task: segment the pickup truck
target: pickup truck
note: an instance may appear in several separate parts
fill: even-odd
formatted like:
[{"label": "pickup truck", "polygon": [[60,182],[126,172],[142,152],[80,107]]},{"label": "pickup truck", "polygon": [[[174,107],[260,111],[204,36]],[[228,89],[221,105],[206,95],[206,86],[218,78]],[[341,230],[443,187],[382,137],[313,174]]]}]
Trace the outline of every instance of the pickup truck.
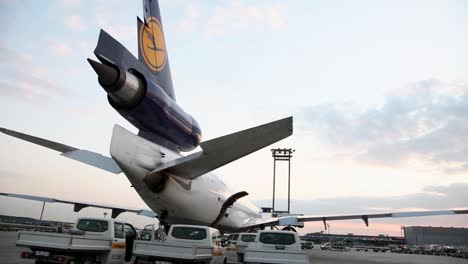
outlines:
[{"label": "pickup truck", "polygon": [[225,247],[225,253],[228,261],[233,262],[243,262],[245,250],[249,244],[255,242],[256,233],[237,233],[229,235],[223,244]]},{"label": "pickup truck", "polygon": [[268,263],[277,264],[283,263],[309,264],[309,259],[307,253],[301,250],[301,246],[299,238],[296,232],[288,231],[274,231],[264,230],[258,232],[255,239],[255,243],[252,243],[246,248],[244,258],[244,263]]},{"label": "pickup truck", "polygon": [[21,257],[27,259],[33,259],[38,263],[75,263],[80,264],[85,263],[118,264],[131,262],[133,243],[137,234],[135,228],[131,225],[127,223],[111,219],[91,218],[79,218],[75,224],[74,229],[58,233],[27,231],[19,231],[16,243],[16,247],[25,247],[31,249],[21,253]]},{"label": "pickup truck", "polygon": [[164,261],[180,263],[200,263],[225,264],[227,260],[224,254],[224,250],[221,245],[221,235],[218,230],[207,226],[187,225],[172,225],[164,238],[159,240],[154,239],[157,236],[150,236],[147,234],[155,234],[154,227],[152,232],[143,232],[145,240],[136,240],[134,245],[133,254],[135,257],[135,263],[144,264],[152,264],[158,261]]}]

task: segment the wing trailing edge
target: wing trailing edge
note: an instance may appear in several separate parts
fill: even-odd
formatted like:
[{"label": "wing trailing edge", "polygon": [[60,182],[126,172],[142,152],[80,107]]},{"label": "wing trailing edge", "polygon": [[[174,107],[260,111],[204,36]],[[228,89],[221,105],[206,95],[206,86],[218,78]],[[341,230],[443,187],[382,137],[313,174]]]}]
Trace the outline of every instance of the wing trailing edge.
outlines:
[{"label": "wing trailing edge", "polygon": [[162,173],[176,176],[188,179],[194,179],[204,174],[245,156],[276,142],[291,135],[293,131],[293,118],[289,117],[283,119],[231,134],[200,143],[200,147],[204,150],[166,163],[152,171],[145,176],[145,181],[149,180],[153,177],[158,177]]},{"label": "wing trailing edge", "polygon": [[385,213],[373,214],[363,214],[347,215],[325,216],[288,216],[272,218],[256,218],[252,219],[243,226],[242,229],[247,229],[256,228],[264,226],[273,226],[277,225],[281,226],[288,225],[294,225],[302,222],[323,222],[326,230],[326,223],[327,221],[360,219],[363,220],[367,227],[369,224],[369,219],[386,218],[395,218],[418,217],[436,216],[447,215],[455,215],[468,214],[468,210],[435,210],[433,211],[426,211],[404,212]]}]

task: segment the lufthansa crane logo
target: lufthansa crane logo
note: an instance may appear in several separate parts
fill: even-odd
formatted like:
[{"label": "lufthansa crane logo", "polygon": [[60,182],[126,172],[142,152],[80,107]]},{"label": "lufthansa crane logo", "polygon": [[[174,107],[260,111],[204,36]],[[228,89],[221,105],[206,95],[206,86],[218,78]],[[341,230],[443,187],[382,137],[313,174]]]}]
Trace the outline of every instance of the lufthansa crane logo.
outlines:
[{"label": "lufthansa crane logo", "polygon": [[146,26],[142,25],[139,36],[140,40],[140,48],[145,62],[149,68],[155,72],[159,72],[164,68],[166,61],[166,49],[162,27],[160,23],[155,17],[151,16],[146,20]]}]

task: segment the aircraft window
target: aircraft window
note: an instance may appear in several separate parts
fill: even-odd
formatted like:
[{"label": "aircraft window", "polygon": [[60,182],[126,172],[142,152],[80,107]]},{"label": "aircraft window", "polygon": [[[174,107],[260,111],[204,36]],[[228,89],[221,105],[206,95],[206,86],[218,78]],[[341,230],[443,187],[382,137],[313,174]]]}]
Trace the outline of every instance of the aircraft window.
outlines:
[{"label": "aircraft window", "polygon": [[95,220],[85,219],[80,219],[77,225],[77,229],[84,231],[95,232],[104,232],[108,230],[108,222],[106,221]]},{"label": "aircraft window", "polygon": [[241,236],[241,240],[244,242],[254,242],[255,240],[256,235],[254,234],[250,235],[243,235]]},{"label": "aircraft window", "polygon": [[125,238],[125,234],[124,225],[121,223],[114,223],[114,234],[115,238]]},{"label": "aircraft window", "polygon": [[172,236],[175,238],[179,239],[198,240],[202,240],[206,238],[207,236],[206,230],[201,228],[183,227],[174,227],[172,232]]},{"label": "aircraft window", "polygon": [[293,234],[275,233],[262,233],[259,238],[260,242],[264,243],[265,244],[286,245],[291,245],[295,243],[295,238]]}]

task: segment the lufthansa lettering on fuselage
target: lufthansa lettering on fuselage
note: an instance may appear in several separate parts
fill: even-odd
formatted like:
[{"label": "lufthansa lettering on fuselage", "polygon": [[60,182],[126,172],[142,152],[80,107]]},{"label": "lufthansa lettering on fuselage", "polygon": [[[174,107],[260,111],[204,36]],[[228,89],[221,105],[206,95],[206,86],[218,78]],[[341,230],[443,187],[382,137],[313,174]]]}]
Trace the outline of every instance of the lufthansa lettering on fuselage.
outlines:
[{"label": "lufthansa lettering on fuselage", "polygon": [[151,16],[146,20],[146,26],[142,26],[139,33],[140,43],[140,47],[144,60],[147,65],[152,71],[157,72],[161,71],[164,67],[166,62],[166,48],[161,24],[155,17]]}]

